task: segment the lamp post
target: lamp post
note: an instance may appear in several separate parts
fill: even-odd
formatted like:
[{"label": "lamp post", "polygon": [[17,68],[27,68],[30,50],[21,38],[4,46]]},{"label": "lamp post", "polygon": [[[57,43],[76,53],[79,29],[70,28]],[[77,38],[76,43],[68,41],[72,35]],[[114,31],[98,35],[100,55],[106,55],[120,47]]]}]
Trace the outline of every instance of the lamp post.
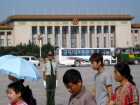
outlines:
[{"label": "lamp post", "polygon": [[42,57],[42,39],[43,39],[42,35],[40,35],[38,36],[39,44],[39,54],[41,60]]}]

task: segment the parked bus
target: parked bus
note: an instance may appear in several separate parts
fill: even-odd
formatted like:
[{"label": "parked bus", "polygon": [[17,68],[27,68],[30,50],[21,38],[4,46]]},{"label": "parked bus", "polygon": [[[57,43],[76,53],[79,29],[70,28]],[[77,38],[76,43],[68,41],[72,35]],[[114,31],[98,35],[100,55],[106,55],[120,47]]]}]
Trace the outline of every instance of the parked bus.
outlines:
[{"label": "parked bus", "polygon": [[117,57],[114,57],[114,52],[115,54],[114,50],[115,52],[114,48],[61,48],[57,49],[57,54],[56,59],[58,60],[59,64],[66,65],[77,66],[90,64],[89,60],[90,56],[94,53],[101,53],[103,56],[103,58],[105,65],[109,65],[116,64],[117,62]]}]

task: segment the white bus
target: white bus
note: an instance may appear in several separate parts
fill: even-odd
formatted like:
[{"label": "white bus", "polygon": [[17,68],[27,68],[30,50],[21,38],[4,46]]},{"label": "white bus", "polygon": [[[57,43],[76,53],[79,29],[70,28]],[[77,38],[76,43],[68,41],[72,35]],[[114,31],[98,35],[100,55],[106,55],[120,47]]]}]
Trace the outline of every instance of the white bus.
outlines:
[{"label": "white bus", "polygon": [[94,53],[101,53],[103,56],[103,58],[105,65],[110,65],[115,64],[117,63],[117,59],[118,58],[114,57],[115,49],[113,48],[59,48],[59,50],[58,48],[56,52],[57,52],[56,56],[57,54],[56,58],[59,64],[66,65],[77,66],[90,64],[89,60],[90,56]]}]

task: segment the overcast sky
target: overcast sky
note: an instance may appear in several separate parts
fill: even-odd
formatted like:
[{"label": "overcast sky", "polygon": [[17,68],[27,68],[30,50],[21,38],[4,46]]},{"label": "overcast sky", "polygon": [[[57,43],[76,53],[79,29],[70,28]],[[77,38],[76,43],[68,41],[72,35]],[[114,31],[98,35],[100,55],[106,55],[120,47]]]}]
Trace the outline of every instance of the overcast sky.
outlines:
[{"label": "overcast sky", "polygon": [[135,17],[136,18],[132,21],[135,22],[140,23],[140,0],[0,0],[0,13],[1,13],[0,17],[0,21],[1,21],[5,20],[8,16],[20,14],[129,14]]}]

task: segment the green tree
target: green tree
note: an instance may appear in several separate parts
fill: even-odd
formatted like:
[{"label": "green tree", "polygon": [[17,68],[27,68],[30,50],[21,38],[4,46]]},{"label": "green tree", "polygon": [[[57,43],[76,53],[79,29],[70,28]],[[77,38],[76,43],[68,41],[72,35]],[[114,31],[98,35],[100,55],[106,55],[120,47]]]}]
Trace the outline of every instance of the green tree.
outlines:
[{"label": "green tree", "polygon": [[55,48],[54,46],[53,46],[49,43],[48,43],[42,46],[42,56],[43,58],[47,57],[47,53],[50,51],[54,52]]}]

